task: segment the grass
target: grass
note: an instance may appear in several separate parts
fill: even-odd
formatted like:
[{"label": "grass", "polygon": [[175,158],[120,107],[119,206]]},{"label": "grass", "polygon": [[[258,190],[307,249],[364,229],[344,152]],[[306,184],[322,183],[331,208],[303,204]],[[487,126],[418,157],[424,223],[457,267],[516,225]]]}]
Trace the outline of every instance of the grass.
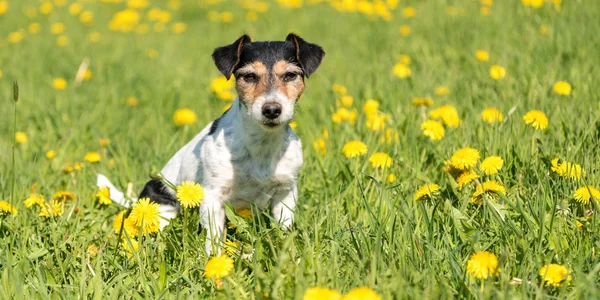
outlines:
[{"label": "grass", "polygon": [[[564,1],[558,12],[549,2],[542,9],[523,6],[520,1],[495,1],[488,16],[482,16],[478,1],[401,1],[389,22],[357,12],[339,12],[324,2],[290,9],[268,0],[268,12],[259,13],[257,22],[246,21],[240,0],[200,6],[198,1],[183,1],[181,9],[173,10],[161,1],[151,1],[151,7],[168,8],[173,17],[163,33],[156,32],[144,16],[140,22],[151,26],[147,34],[113,32],[107,27],[113,15],[126,5],[81,0],[84,9],[94,12],[93,25],[85,26],[63,6],[56,6],[50,15],[40,14],[37,2],[9,1],[9,8],[0,18],[0,89],[3,103],[0,107],[0,198],[14,203],[19,214],[0,218],[0,298],[30,299],[35,298],[157,298],[280,299],[301,298],[307,288],[322,285],[345,293],[356,286],[368,286],[385,298],[596,298],[600,297],[597,202],[585,205],[573,201],[573,191],[587,184],[598,187],[600,116],[598,85],[600,58],[597,54],[600,5],[593,1]],[[228,237],[245,245],[234,255],[235,269],[218,291],[214,281],[202,276],[208,257],[203,251],[205,233],[197,234],[198,213],[191,210],[154,238],[141,241],[140,250],[128,258],[112,228],[113,217],[123,209],[115,205],[103,207],[94,202],[96,173],[104,173],[125,191],[130,182],[134,193],[183,145],[220,113],[226,104],[210,92],[210,81],[220,75],[209,57],[215,47],[231,43],[244,32],[256,40],[283,40],[290,30],[323,47],[328,54],[318,71],[307,82],[307,88],[298,105],[296,131],[304,143],[304,165],[299,182],[299,202],[294,229],[286,233],[271,225],[266,214],[246,221],[229,211],[229,218],[238,228],[228,230]],[[460,147],[478,148],[482,156],[497,155],[504,159],[504,168],[491,178],[504,182],[507,194],[480,206],[468,203],[474,186],[459,191],[452,177],[443,170],[444,162]],[[456,107],[462,121],[460,128],[447,128],[443,140],[433,142],[421,134],[422,112],[411,105],[411,98],[432,96],[436,107],[446,104]],[[37,210],[25,208],[22,200],[35,191],[48,197],[61,189],[76,193],[77,200],[66,203],[64,215],[49,219],[38,217]],[[385,126],[399,132],[398,142],[380,142],[381,133],[368,129],[362,107],[367,99],[378,99],[381,111],[392,115]],[[501,274],[483,281],[466,274],[467,259],[481,249],[497,254]],[[334,82],[346,86],[359,113],[356,125],[332,123],[338,97],[331,89]],[[560,287],[547,287],[538,274],[541,267],[552,262],[567,266],[573,281]],[[558,176],[549,169],[554,156],[580,164],[587,174],[579,181]],[[12,80],[19,80],[20,94],[16,116],[16,130],[27,134],[29,142],[15,145],[15,164],[11,163],[13,142]],[[536,132],[521,117],[532,109],[542,110],[549,118],[548,129]],[[368,155],[355,159],[344,158],[340,148],[351,139],[367,143]],[[61,172],[66,162],[81,162],[89,151],[100,151],[101,161],[69,174]],[[196,111],[198,122],[182,128],[172,124],[173,111],[186,107]],[[371,168],[367,157],[378,150],[390,154],[395,163],[385,172]],[[428,201],[414,201],[416,188],[432,182],[441,185],[441,194]],[[396,78],[391,70],[401,54],[410,55],[412,76],[405,79]],[[480,119],[482,109],[495,106],[505,115],[502,124],[490,125]],[[39,34],[26,33],[21,41],[13,44],[6,37],[36,21],[41,24]],[[89,58],[92,78],[77,86],[73,79],[84,58]],[[56,22],[63,22],[69,43],[60,48],[49,28]],[[210,10],[233,12],[234,23],[213,22],[207,19]],[[562,79],[574,86],[571,96],[553,94],[552,85]],[[318,154],[312,146],[325,128],[329,131],[325,155]],[[488,70],[494,64],[507,68],[504,80],[491,79]],[[185,22],[188,30],[178,35],[170,32],[170,23]],[[63,76],[69,82],[65,90],[53,89],[52,80]],[[489,51],[490,60],[482,63],[474,57],[477,49]],[[412,19],[401,15],[403,6],[413,6],[417,13]],[[435,86],[449,86],[450,95],[434,96]],[[397,28],[408,24],[413,32],[404,38]],[[103,34],[95,44],[87,37],[93,30]],[[124,99],[134,96],[140,101],[135,107],[128,106]],[[94,257],[86,253],[89,244],[100,248]],[[384,180],[387,171],[398,177],[393,184]],[[100,137],[112,141],[105,149],[98,144]],[[58,153],[54,159],[44,157],[51,148]],[[26,17],[29,6],[37,11],[36,16]],[[156,58],[148,57],[148,48],[159,52]],[[522,284],[510,284],[514,277],[522,280]]]}]

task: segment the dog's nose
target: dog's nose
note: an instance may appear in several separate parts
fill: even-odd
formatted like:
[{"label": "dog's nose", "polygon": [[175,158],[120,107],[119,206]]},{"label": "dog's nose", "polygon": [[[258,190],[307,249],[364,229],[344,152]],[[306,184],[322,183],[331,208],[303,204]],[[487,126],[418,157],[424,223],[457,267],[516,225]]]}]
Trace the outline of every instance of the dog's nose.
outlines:
[{"label": "dog's nose", "polygon": [[272,120],[277,118],[281,114],[281,110],[282,108],[280,104],[276,103],[268,103],[263,106],[262,110],[262,114],[267,118]]}]

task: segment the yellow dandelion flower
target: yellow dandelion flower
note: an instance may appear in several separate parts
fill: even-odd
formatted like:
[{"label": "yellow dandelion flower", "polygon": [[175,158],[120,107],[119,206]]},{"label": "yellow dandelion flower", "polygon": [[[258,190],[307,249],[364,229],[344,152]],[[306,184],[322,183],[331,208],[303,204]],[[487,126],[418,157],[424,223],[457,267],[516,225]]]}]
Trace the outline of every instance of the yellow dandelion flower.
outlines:
[{"label": "yellow dandelion flower", "polygon": [[340,300],[343,298],[342,297],[341,293],[335,290],[327,288],[319,287],[313,287],[306,290],[302,298],[302,300]]},{"label": "yellow dandelion flower", "polygon": [[489,59],[489,55],[487,51],[483,50],[477,50],[475,54],[477,59],[480,61],[488,61]]},{"label": "yellow dandelion flower", "polygon": [[248,220],[252,219],[253,215],[252,211],[250,209],[246,208],[241,208],[243,209],[237,209],[236,211],[237,215],[243,218]]},{"label": "yellow dandelion flower", "polygon": [[483,204],[483,194],[491,191],[494,195],[501,194],[505,195],[506,191],[505,187],[500,182],[491,180],[493,181],[487,181],[482,184],[484,185],[478,185],[471,198],[471,203],[476,204]]},{"label": "yellow dandelion flower", "polygon": [[363,107],[363,112],[364,110],[365,114],[370,115],[378,113],[380,104],[379,103],[378,101],[373,99],[370,99],[366,101]]},{"label": "yellow dandelion flower", "polygon": [[192,124],[196,122],[197,117],[195,112],[190,109],[185,108],[183,109],[179,109],[174,113],[173,118],[174,123],[178,126],[182,126]]},{"label": "yellow dandelion flower", "polygon": [[560,287],[564,281],[570,282],[571,278],[567,269],[566,266],[557,264],[551,264],[543,266],[538,273],[544,282],[548,286]]},{"label": "yellow dandelion flower", "polygon": [[585,186],[576,190],[573,196],[576,201],[580,203],[585,205],[589,204],[591,199],[593,198],[597,200],[597,201],[600,200],[600,191],[594,187],[590,186]]},{"label": "yellow dandelion flower", "polygon": [[504,162],[502,158],[498,156],[491,156],[486,158],[481,162],[481,163],[479,167],[483,174],[488,175],[493,175],[499,172],[499,171],[502,167]]},{"label": "yellow dandelion flower", "polygon": [[324,138],[320,138],[313,143],[313,146],[316,152],[321,155],[325,155],[326,153],[326,145],[325,140]]},{"label": "yellow dandelion flower", "polygon": [[373,290],[369,288],[365,287],[358,287],[351,290],[346,294],[343,296],[342,300],[380,300],[383,298],[379,295]]},{"label": "yellow dandelion flower", "polygon": [[428,97],[423,97],[425,98],[413,98],[412,100],[412,104],[415,106],[422,106],[429,107],[433,105],[434,103],[433,99]]},{"label": "yellow dandelion flower", "polygon": [[66,36],[62,35],[58,37],[57,36],[56,42],[57,46],[62,47],[66,46],[69,42],[69,38]]},{"label": "yellow dandelion flower", "polygon": [[535,8],[539,8],[543,6],[544,2],[544,0],[529,0],[524,2],[529,2],[529,5]]},{"label": "yellow dandelion flower", "polygon": [[461,170],[465,170],[473,168],[477,163],[480,158],[480,154],[478,150],[470,147],[466,147],[456,151],[450,159],[450,164],[455,168]]},{"label": "yellow dandelion flower", "polygon": [[52,34],[56,35],[60,34],[64,32],[64,24],[60,22],[57,22],[52,24],[50,30]]},{"label": "yellow dandelion flower", "polygon": [[457,128],[460,124],[460,119],[457,110],[453,106],[449,105],[445,105],[437,108],[429,112],[429,116],[434,119],[441,119],[446,126],[453,128]]},{"label": "yellow dandelion flower", "polygon": [[480,251],[473,254],[470,258],[467,263],[467,273],[471,276],[478,279],[486,279],[489,277],[500,274],[500,268],[498,268],[498,260],[495,254],[485,251]]},{"label": "yellow dandelion flower", "polygon": [[59,200],[54,199],[56,200],[51,200],[49,204],[45,203],[40,212],[39,216],[47,218],[53,217],[62,216],[62,215],[64,211],[64,202]]},{"label": "yellow dandelion flower", "polygon": [[8,38],[8,40],[12,43],[18,43],[22,40],[23,40],[25,36],[24,31],[17,31],[9,33]]},{"label": "yellow dandelion flower", "polygon": [[83,7],[80,3],[74,2],[76,3],[71,4],[68,9],[70,14],[74,16],[79,14],[83,11]]},{"label": "yellow dandelion flower", "polygon": [[341,124],[343,121],[347,121],[348,123],[353,124],[357,121],[356,120],[358,114],[356,109],[350,110],[349,110],[344,107],[340,107],[332,116],[332,121],[337,124]]},{"label": "yellow dandelion flower", "polygon": [[92,24],[94,17],[94,16],[93,12],[89,11],[85,11],[81,13],[79,17],[80,21],[83,25],[88,26]]},{"label": "yellow dandelion flower", "polygon": [[142,198],[135,204],[129,217],[139,229],[140,228],[143,234],[148,234],[158,232],[160,226],[160,222],[159,217],[160,216],[159,209],[160,205],[155,203],[151,202],[149,198]]},{"label": "yellow dandelion flower", "polygon": [[109,205],[112,204],[112,201],[110,197],[110,189],[107,187],[103,187],[99,189],[95,196],[97,201],[101,204],[105,205]]},{"label": "yellow dandelion flower", "polygon": [[394,75],[402,79],[406,78],[411,76],[412,72],[409,66],[405,65],[401,63],[397,63],[399,64],[394,65],[393,71]]},{"label": "yellow dandelion flower", "polygon": [[399,134],[395,129],[389,128],[387,129],[386,129],[384,134],[380,137],[380,142],[382,143],[386,143],[390,144],[399,142]]},{"label": "yellow dandelion flower", "polygon": [[356,141],[351,141],[345,144],[342,149],[343,154],[348,158],[353,158],[365,155],[367,152],[367,147],[363,142],[354,140]]},{"label": "yellow dandelion flower", "polygon": [[1,16],[6,13],[6,10],[7,12],[9,8],[8,3],[7,1],[3,0],[1,1],[0,2],[0,16]]},{"label": "yellow dandelion flower", "polygon": [[421,124],[421,129],[424,135],[434,141],[440,140],[444,137],[445,133],[445,130],[443,126],[440,122],[433,120],[427,120]]},{"label": "yellow dandelion flower", "polygon": [[58,90],[64,90],[67,86],[67,81],[63,78],[55,78],[53,81],[53,87]]},{"label": "yellow dandelion flower", "polygon": [[37,22],[32,22],[28,27],[28,32],[31,34],[36,34],[40,32],[41,28],[41,24]]},{"label": "yellow dandelion flower", "polygon": [[95,151],[93,152],[88,152],[85,156],[84,158],[87,162],[92,163],[96,163],[100,161],[101,157],[99,153],[100,152]]},{"label": "yellow dandelion flower", "polygon": [[548,119],[545,114],[541,111],[537,110],[531,110],[524,115],[523,119],[526,123],[527,124],[531,124],[531,126],[538,130],[543,130],[547,128],[548,124]]},{"label": "yellow dandelion flower", "polygon": [[98,249],[95,245],[91,244],[92,245],[89,245],[86,251],[87,254],[92,257],[96,255],[98,253]]},{"label": "yellow dandelion flower", "polygon": [[387,177],[387,181],[390,183],[394,183],[396,180],[397,179],[395,175],[393,174],[389,174]]},{"label": "yellow dandelion flower", "polygon": [[236,241],[227,240],[224,244],[223,247],[228,256],[232,257],[235,256],[240,248],[240,243]]},{"label": "yellow dandelion flower", "polygon": [[15,135],[15,141],[19,144],[26,144],[28,141],[28,136],[23,132],[16,132]]},{"label": "yellow dandelion flower", "polygon": [[408,18],[413,17],[416,15],[416,10],[412,7],[405,7],[404,9],[403,7],[402,13],[404,16]]},{"label": "yellow dandelion flower", "polygon": [[456,180],[458,187],[459,190],[462,190],[463,187],[469,183],[480,177],[475,172],[471,170],[467,170],[460,174]]},{"label": "yellow dandelion flower", "polygon": [[123,234],[131,238],[137,237],[139,234],[139,227],[135,223],[130,217],[123,219],[127,211],[123,210],[116,216],[113,222],[113,229],[116,234],[121,234],[121,228],[123,228]]},{"label": "yellow dandelion flower", "polygon": [[572,90],[572,89],[571,85],[567,82],[563,81],[559,81],[554,84],[553,89],[554,92],[560,95],[569,96]]},{"label": "yellow dandelion flower", "polygon": [[15,215],[17,214],[17,210],[10,202],[2,200],[0,200],[0,216]]},{"label": "yellow dandelion flower", "polygon": [[223,255],[218,256],[210,258],[207,263],[205,269],[204,276],[208,278],[220,278],[228,276],[234,268],[234,263],[233,259],[228,256],[223,254]]},{"label": "yellow dandelion flower", "polygon": [[139,249],[139,244],[137,240],[130,238],[130,239],[124,238],[121,243],[122,247],[127,253],[128,258],[131,258],[135,252],[137,252]]},{"label": "yellow dandelion flower", "polygon": [[176,195],[178,200],[184,208],[191,208],[199,206],[203,202],[204,198],[204,190],[200,184],[193,182],[185,181],[176,187]]},{"label": "yellow dandelion flower", "polygon": [[351,107],[353,103],[353,97],[348,95],[345,95],[340,98],[340,103],[341,101],[342,106],[347,107]]},{"label": "yellow dandelion flower", "polygon": [[35,205],[42,207],[45,205],[45,198],[41,195],[36,194],[32,194],[24,200],[24,204],[26,208],[29,208]]},{"label": "yellow dandelion flower", "polygon": [[482,119],[486,122],[492,124],[498,122],[502,122],[503,118],[502,114],[498,109],[493,107],[489,107],[484,110],[481,114]]},{"label": "yellow dandelion flower", "polygon": [[88,36],[89,41],[93,43],[94,43],[98,42],[101,38],[102,36],[99,32],[95,31],[93,32],[91,32]]},{"label": "yellow dandelion flower", "polygon": [[337,93],[341,95],[346,95],[347,92],[347,88],[344,86],[340,84],[333,84],[332,86],[332,90],[336,93]]},{"label": "yellow dandelion flower", "polygon": [[181,22],[178,22],[171,25],[171,32],[179,34],[185,32],[187,28],[187,26],[185,23]]},{"label": "yellow dandelion flower", "polygon": [[379,113],[378,113],[374,113],[376,114],[371,114],[367,115],[366,126],[367,128],[372,130],[375,131],[379,131],[385,128],[387,119],[388,120],[392,118],[387,114]]},{"label": "yellow dandelion flower", "polygon": [[439,194],[440,188],[440,186],[436,184],[428,184],[421,186],[416,192],[414,197],[415,201],[423,200],[425,199],[429,199]]},{"label": "yellow dandelion flower", "polygon": [[135,96],[131,96],[127,98],[126,97],[125,102],[126,104],[131,107],[136,107],[139,102],[138,98],[134,97]]},{"label": "yellow dandelion flower", "polygon": [[92,71],[88,69],[89,70],[85,70],[85,71],[82,78],[86,81],[91,79],[93,74]]},{"label": "yellow dandelion flower", "polygon": [[499,80],[504,78],[506,75],[506,71],[504,67],[497,65],[492,65],[490,68],[489,72],[491,77],[495,80]]},{"label": "yellow dandelion flower", "polygon": [[440,87],[436,87],[434,91],[435,95],[442,96],[444,96],[450,94],[450,90],[449,87],[445,86],[438,86]]},{"label": "yellow dandelion flower", "polygon": [[565,177],[570,177],[579,180],[583,174],[585,176],[585,170],[581,166],[581,165],[570,162],[566,162],[560,161],[556,158],[551,161],[551,170],[556,173],[560,176]]},{"label": "yellow dandelion flower", "polygon": [[405,54],[398,56],[398,60],[401,64],[408,65],[411,63],[411,57],[408,55],[403,55]]},{"label": "yellow dandelion flower", "polygon": [[387,153],[381,152],[377,152],[373,154],[369,157],[369,162],[371,162],[373,168],[381,168],[385,169],[389,168],[393,164],[393,160]]},{"label": "yellow dandelion flower", "polygon": [[53,196],[53,199],[59,201],[65,201],[74,200],[75,198],[75,194],[71,192],[62,190],[64,191],[60,191],[56,192]]}]

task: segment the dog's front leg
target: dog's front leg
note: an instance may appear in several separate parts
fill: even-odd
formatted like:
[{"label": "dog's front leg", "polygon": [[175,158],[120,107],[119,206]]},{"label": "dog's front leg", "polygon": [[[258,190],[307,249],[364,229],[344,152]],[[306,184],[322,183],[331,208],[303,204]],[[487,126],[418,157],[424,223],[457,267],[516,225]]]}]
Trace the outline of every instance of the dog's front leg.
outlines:
[{"label": "dog's front leg", "polygon": [[205,250],[207,254],[213,253],[213,246],[217,245],[217,254],[219,255],[221,251],[221,246],[223,242],[224,234],[225,213],[223,203],[219,197],[209,197],[210,192],[205,191],[206,198],[200,207],[200,220],[201,226],[207,229],[207,232],[205,244]]},{"label": "dog's front leg", "polygon": [[292,190],[285,190],[278,193],[273,197],[272,204],[272,215],[275,220],[286,228],[288,228],[292,225],[294,218],[294,212],[298,195],[297,188],[295,183],[291,189]]}]

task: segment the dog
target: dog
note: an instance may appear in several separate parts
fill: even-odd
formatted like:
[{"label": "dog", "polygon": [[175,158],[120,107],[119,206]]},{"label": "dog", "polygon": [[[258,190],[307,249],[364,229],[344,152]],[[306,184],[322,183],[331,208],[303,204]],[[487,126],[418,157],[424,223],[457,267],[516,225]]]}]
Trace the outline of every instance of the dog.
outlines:
[{"label": "dog", "polygon": [[[208,124],[201,132],[171,158],[161,171],[162,178],[176,185],[184,181],[198,182],[204,189],[205,197],[200,207],[200,226],[207,229],[205,249],[209,255],[216,247],[219,254],[224,235],[225,217],[224,204],[228,203],[235,209],[265,210],[269,205],[272,217],[285,228],[290,228],[294,219],[294,210],[298,199],[297,178],[303,162],[301,141],[290,128],[289,123],[294,115],[294,109],[305,87],[305,80],[320,66],[325,54],[324,50],[318,45],[307,42],[296,34],[290,33],[284,41],[252,42],[249,36],[243,35],[230,45],[216,48],[212,55],[214,63],[220,72],[228,79],[233,75],[236,80],[237,97],[231,106],[222,116]],[[138,198],[149,198],[160,205],[161,229],[168,224],[168,220],[176,216],[180,208],[174,191],[158,179],[151,179],[142,190]],[[111,196],[115,202],[127,205],[123,193],[117,190],[104,175],[98,174],[98,187],[109,187]]]}]

